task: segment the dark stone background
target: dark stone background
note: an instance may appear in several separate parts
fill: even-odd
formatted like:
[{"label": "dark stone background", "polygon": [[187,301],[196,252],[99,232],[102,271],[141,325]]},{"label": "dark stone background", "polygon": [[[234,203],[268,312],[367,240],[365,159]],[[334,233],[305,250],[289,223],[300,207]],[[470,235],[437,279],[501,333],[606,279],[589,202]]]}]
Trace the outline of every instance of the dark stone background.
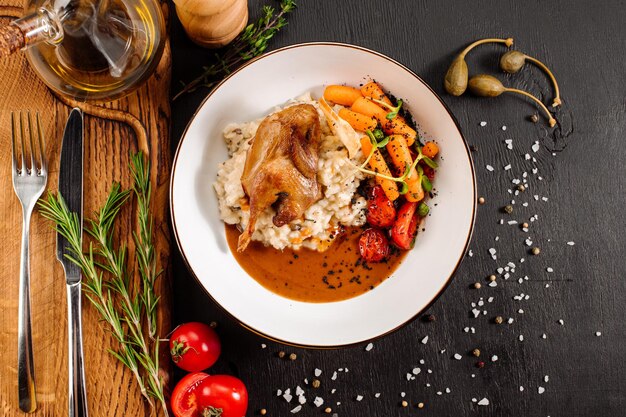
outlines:
[{"label": "dark stone background", "polygon": [[[329,404],[339,416],[384,416],[407,415],[452,416],[626,416],[626,329],[624,324],[625,290],[625,187],[624,174],[626,109],[625,36],[626,9],[623,1],[415,1],[300,0],[300,8],[289,17],[289,26],[271,42],[271,49],[306,41],[335,41],[357,44],[386,54],[414,70],[441,95],[458,120],[466,139],[478,149],[474,154],[479,194],[488,202],[479,207],[471,248],[475,256],[466,258],[452,284],[429,311],[437,317],[435,322],[416,321],[377,342],[369,353],[361,346],[342,350],[320,351],[296,349],[268,342],[240,327],[214,305],[185,267],[178,254],[175,258],[174,324],[192,320],[217,321],[224,353],[211,372],[236,374],[246,382],[250,393],[249,416],[266,407],[269,416],[286,416],[297,403],[295,399],[288,405],[275,391],[299,385],[306,389],[308,402],[298,415],[315,416]],[[514,36],[515,48],[544,61],[556,73],[565,105],[555,113],[560,123],[556,130],[548,130],[542,116],[536,125],[527,120],[537,110],[532,103],[511,94],[492,99],[450,96],[443,91],[443,76],[454,55],[476,38]],[[498,71],[498,59],[504,48],[496,44],[476,48],[467,58],[471,73],[487,72],[498,76],[508,86],[526,89],[550,103],[553,91],[545,75],[530,64],[518,75],[506,76]],[[185,36],[174,15],[172,45],[174,61],[172,91],[177,92],[181,81],[190,81],[212,58],[212,52],[194,46]],[[200,90],[177,99],[173,105],[173,146],[177,145],[184,128],[208,91]],[[517,197],[514,213],[508,217],[499,210],[510,201],[511,178],[521,178],[522,172],[529,171],[529,190]],[[488,288],[486,277],[510,260],[519,265],[510,280],[498,279],[498,287]],[[526,235],[517,226],[499,225],[500,218],[525,221],[534,214],[539,215]],[[319,390],[304,386],[303,378],[312,380],[315,367],[323,370]],[[487,313],[474,320],[471,303],[483,296]],[[542,250],[539,256],[530,255],[524,242],[528,234]],[[297,361],[278,360],[276,351],[297,352]],[[485,367],[479,370],[470,352],[479,347]],[[418,365],[422,371],[414,381],[406,381],[406,373]],[[251,17],[255,19],[263,2],[250,0]],[[318,410],[310,404],[316,394],[327,402]],[[331,382],[332,371],[344,366],[350,370]],[[495,325],[493,317],[515,318],[512,324]],[[489,406],[476,406],[471,399],[489,398]],[[401,392],[406,392],[409,409],[400,408]],[[491,259],[488,248],[498,248],[498,262]],[[526,152],[537,158],[537,163],[523,160]],[[513,150],[507,149],[504,140],[513,138]],[[532,153],[531,144],[540,142],[540,151]],[[483,284],[480,290],[469,288],[477,280]],[[542,182],[529,169],[538,167]],[[522,293],[531,297],[527,300],[512,299]],[[496,170],[488,173],[485,165],[490,163]],[[518,279],[526,275],[530,279],[519,285]],[[474,333],[464,331],[465,326],[476,328]],[[428,344],[419,342],[428,334]],[[502,170],[510,162],[512,170]],[[422,401],[425,409],[415,408]]]}]

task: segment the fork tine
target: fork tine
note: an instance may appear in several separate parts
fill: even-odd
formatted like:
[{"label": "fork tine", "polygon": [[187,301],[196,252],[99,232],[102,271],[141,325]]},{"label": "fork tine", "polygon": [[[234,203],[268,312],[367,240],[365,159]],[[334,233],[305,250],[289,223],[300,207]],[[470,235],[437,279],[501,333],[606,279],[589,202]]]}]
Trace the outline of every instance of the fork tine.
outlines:
[{"label": "fork tine", "polygon": [[45,141],[43,133],[43,129],[41,123],[39,112],[37,112],[36,117],[38,137],[39,153],[40,158],[39,158],[41,170],[41,175],[47,175],[47,162],[44,151],[45,147]]},{"label": "fork tine", "polygon": [[31,112],[27,112],[27,116],[29,135],[30,157],[31,162],[30,169],[30,176],[38,176],[38,169],[35,163],[35,154],[36,152],[33,141],[33,136],[34,136],[32,119]]},{"label": "fork tine", "polygon": [[25,167],[25,155],[24,157],[25,151],[24,136],[25,136],[23,120],[23,116],[22,112],[20,112],[19,117],[20,132],[21,154],[21,166],[20,171],[21,175],[25,175],[26,172]]},{"label": "fork tine", "polygon": [[14,175],[17,169],[16,164],[17,166],[17,158],[15,142],[16,142],[15,120],[15,116],[14,112],[11,112],[11,135],[12,143],[11,141],[12,149],[12,167]]}]

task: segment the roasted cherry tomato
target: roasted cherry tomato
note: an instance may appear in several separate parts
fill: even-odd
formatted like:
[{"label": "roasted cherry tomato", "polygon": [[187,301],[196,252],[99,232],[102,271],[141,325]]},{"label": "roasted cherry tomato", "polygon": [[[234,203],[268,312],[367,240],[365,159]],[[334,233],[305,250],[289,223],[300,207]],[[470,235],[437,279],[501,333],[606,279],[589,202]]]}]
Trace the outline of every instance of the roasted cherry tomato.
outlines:
[{"label": "roasted cherry tomato", "polygon": [[366,218],[368,223],[373,226],[382,228],[389,227],[394,223],[396,212],[394,205],[385,194],[383,188],[379,185],[375,185],[368,194],[368,209]]},{"label": "roasted cherry tomato", "polygon": [[208,368],[216,362],[221,352],[221,344],[218,336],[212,328],[203,323],[195,322],[190,322],[178,326],[172,333],[170,340],[170,351],[172,359],[176,365],[185,370],[191,372],[197,372]]},{"label": "roasted cherry tomato", "polygon": [[391,238],[394,244],[399,248],[405,250],[412,249],[417,231],[418,219],[415,213],[418,203],[414,202],[405,202],[398,211],[397,218],[391,230]]},{"label": "roasted cherry tomato", "polygon": [[361,257],[367,262],[374,263],[379,262],[387,258],[389,251],[389,246],[387,238],[383,232],[379,229],[371,228],[364,231],[360,237],[359,242],[359,249]]},{"label": "roasted cherry tomato", "polygon": [[182,378],[174,389],[171,399],[172,411],[176,417],[202,417],[206,416],[225,417],[244,417],[247,411],[248,399],[248,393],[242,381],[232,376],[224,375],[210,375],[200,372],[189,374]]}]

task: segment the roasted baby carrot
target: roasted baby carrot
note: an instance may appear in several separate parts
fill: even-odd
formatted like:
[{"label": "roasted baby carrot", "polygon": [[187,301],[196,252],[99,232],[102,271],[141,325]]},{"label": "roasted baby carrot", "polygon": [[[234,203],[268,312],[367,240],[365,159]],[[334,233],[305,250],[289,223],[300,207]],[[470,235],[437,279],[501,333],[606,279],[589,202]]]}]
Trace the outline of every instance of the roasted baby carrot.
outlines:
[{"label": "roasted baby carrot", "polygon": [[338,104],[346,106],[351,106],[357,99],[362,97],[360,90],[352,87],[339,85],[330,85],[325,88],[324,93],[324,98],[328,101]]},{"label": "roasted baby carrot", "polygon": [[351,107],[351,111],[365,115],[369,117],[373,117],[378,120],[383,127],[390,122],[386,117],[388,112],[375,103],[365,97],[361,97],[354,102]]},{"label": "roasted baby carrot", "polygon": [[429,141],[423,146],[422,150],[422,154],[432,159],[435,158],[439,151],[439,149],[438,145],[431,141]]},{"label": "roasted baby carrot", "polygon": [[383,128],[386,134],[393,135],[400,135],[404,137],[409,147],[415,142],[417,136],[417,132],[413,129],[404,121],[397,118],[391,119],[393,120],[388,120],[387,124],[383,125]]},{"label": "roasted baby carrot", "polygon": [[[393,176],[383,157],[378,149],[375,149],[373,154],[368,163],[372,171],[391,177]],[[381,186],[385,194],[389,200],[394,201],[399,197],[399,194],[396,182],[382,177],[376,176],[375,179],[376,183]],[[372,150],[372,144],[367,136],[363,136],[360,140],[363,154],[367,157]]]},{"label": "roasted baby carrot", "polygon": [[[389,155],[398,173],[404,173],[407,167],[412,165],[413,161],[406,139],[400,135],[391,135],[386,146]],[[422,188],[421,181],[414,166],[410,171],[408,176],[405,180],[408,187],[408,191],[404,197],[408,200],[406,201],[417,202],[424,198],[424,192]]]},{"label": "roasted baby carrot", "polygon": [[381,101],[391,106],[392,106],[391,100],[387,97],[381,87],[375,82],[371,81],[361,87],[361,92],[363,96]]},{"label": "roasted baby carrot", "polygon": [[377,122],[374,118],[358,113],[352,111],[345,108],[341,108],[338,113],[339,117],[348,122],[354,129],[358,131],[365,132],[368,130],[373,130],[377,127]]}]

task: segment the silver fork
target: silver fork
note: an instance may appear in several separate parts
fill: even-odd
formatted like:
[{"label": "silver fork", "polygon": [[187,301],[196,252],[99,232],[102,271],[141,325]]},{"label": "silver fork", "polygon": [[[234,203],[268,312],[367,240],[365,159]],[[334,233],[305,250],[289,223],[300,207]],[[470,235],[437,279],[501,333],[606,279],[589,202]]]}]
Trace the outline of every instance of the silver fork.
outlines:
[{"label": "silver fork", "polygon": [[[33,412],[36,408],[36,403],[31,324],[30,285],[30,267],[29,244],[30,220],[37,201],[42,194],[46,186],[48,174],[44,148],[43,132],[38,112],[36,116],[36,125],[34,126],[30,111],[25,115],[28,127],[28,140],[25,139],[24,117],[20,111],[19,118],[16,124],[15,115],[12,111],[11,116],[12,140],[12,167],[13,187],[22,206],[23,217],[20,268],[20,277],[18,319],[18,382],[19,404],[20,409],[25,412]],[[18,165],[18,153],[22,163]],[[31,158],[25,157],[28,152]],[[30,158],[30,164],[27,163]]]}]

